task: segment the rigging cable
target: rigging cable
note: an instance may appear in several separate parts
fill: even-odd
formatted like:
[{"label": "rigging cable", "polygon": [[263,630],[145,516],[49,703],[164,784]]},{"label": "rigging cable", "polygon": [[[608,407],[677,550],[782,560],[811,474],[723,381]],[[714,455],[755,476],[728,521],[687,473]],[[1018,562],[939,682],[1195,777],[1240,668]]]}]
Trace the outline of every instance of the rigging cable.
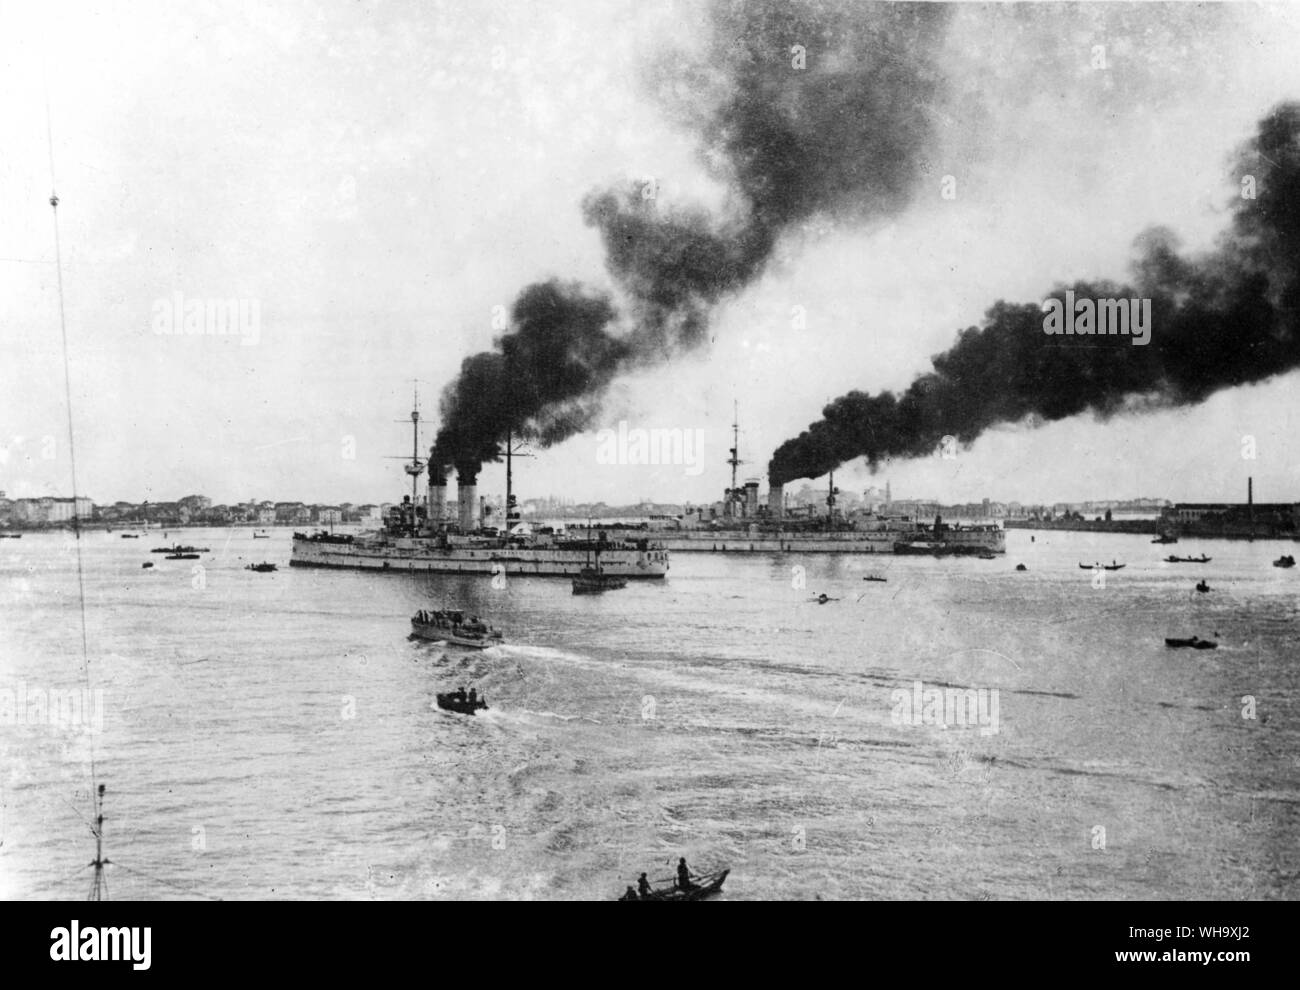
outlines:
[{"label": "rigging cable", "polygon": [[[86,616],[86,605],[76,466],[69,351],[61,263],[61,246],[58,218],[58,198],[54,158],[48,77],[46,73],[44,89],[51,191],[49,202],[52,209],[56,279],[58,297],[68,434],[68,445],[72,492],[72,521],[77,569],[81,640],[84,670],[88,699],[92,690]],[[96,867],[90,898],[97,901],[108,890],[102,867],[108,862],[102,857],[102,810],[103,788],[98,785],[95,752],[94,734],[90,732],[89,751],[89,766],[95,813],[93,830],[97,843],[96,859],[90,864]]]}]

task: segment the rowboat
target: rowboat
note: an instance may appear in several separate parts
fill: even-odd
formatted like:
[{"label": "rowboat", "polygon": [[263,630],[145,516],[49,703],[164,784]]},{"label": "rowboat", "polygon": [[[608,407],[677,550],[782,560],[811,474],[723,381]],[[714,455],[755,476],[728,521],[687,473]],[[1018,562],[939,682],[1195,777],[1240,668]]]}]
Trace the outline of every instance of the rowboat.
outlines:
[{"label": "rowboat", "polygon": [[1166,646],[1172,648],[1189,648],[1201,650],[1210,649],[1216,649],[1218,645],[1217,642],[1201,639],[1195,635],[1188,639],[1170,638],[1165,638]]},{"label": "rowboat", "polygon": [[1112,563],[1112,565],[1104,565],[1097,563],[1090,565],[1080,563],[1078,568],[1086,570],[1094,570],[1099,569],[1109,571],[1116,571],[1125,567],[1127,564]]},{"label": "rowboat", "polygon": [[652,889],[648,895],[638,896],[635,890],[631,888],[616,900],[685,901],[696,901],[705,899],[719,893],[729,873],[729,869],[725,869],[717,873],[699,877],[700,883],[693,884],[689,890],[683,890],[672,883]]},{"label": "rowboat", "polygon": [[1165,562],[1170,563],[1208,563],[1213,559],[1203,554],[1198,557],[1182,557],[1171,555],[1165,558]]}]

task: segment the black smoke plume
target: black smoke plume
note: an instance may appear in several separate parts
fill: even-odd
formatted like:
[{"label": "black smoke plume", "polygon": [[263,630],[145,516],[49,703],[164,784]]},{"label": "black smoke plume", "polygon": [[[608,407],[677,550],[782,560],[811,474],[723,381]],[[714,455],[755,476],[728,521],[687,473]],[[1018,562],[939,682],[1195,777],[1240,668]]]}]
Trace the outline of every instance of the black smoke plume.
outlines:
[{"label": "black smoke plume", "polygon": [[818,477],[849,460],[864,457],[873,472],[884,459],[925,457],[949,435],[968,445],[993,424],[1059,420],[1089,411],[1105,418],[1133,407],[1156,408],[1198,403],[1220,390],[1265,379],[1300,366],[1300,104],[1288,103],[1273,109],[1239,153],[1233,185],[1254,179],[1254,198],[1236,195],[1231,226],[1208,257],[1184,258],[1168,230],[1152,229],[1139,237],[1132,284],[1076,283],[1048,294],[1059,299],[1067,287],[1079,298],[1149,298],[1152,302],[1151,341],[1145,346],[1132,346],[1129,337],[1047,336],[1041,303],[1016,304],[1000,301],[987,312],[982,326],[962,330],[954,347],[932,359],[933,371],[919,376],[902,394],[850,392],[826,405],[822,419],[777,449],[769,465],[769,481],[780,484],[801,477]]},{"label": "black smoke plume", "polygon": [[701,153],[728,191],[726,207],[717,214],[701,209],[664,206],[645,184],[594,191],[583,201],[584,220],[601,234],[609,271],[623,298],[621,313],[607,297],[554,281],[528,287],[513,305],[513,326],[490,350],[467,359],[441,399],[442,423],[430,458],[472,477],[481,462],[496,460],[507,430],[549,445],[591,426],[610,382],[620,373],[664,359],[707,340],[711,313],[722,300],[759,278],[781,235],[819,214],[857,223],[902,210],[924,172],[926,152],[933,142],[932,107],[941,96],[935,60],[948,14],[942,6],[927,4],[834,4],[794,0],[752,0],[741,5],[719,0],[710,8],[712,32],[702,50],[659,59],[656,80],[675,113],[699,136]]},{"label": "black smoke plume", "polygon": [[465,358],[457,381],[443,394],[441,409],[442,423],[430,465],[455,465],[461,483],[473,483],[481,463],[498,458],[498,444],[509,432],[543,438],[582,428],[588,417],[580,412],[582,398],[605,387],[628,354],[628,343],[606,332],[616,313],[608,297],[585,292],[580,286],[553,281],[528,286],[517,298],[510,313],[512,329],[497,340],[495,350]]}]

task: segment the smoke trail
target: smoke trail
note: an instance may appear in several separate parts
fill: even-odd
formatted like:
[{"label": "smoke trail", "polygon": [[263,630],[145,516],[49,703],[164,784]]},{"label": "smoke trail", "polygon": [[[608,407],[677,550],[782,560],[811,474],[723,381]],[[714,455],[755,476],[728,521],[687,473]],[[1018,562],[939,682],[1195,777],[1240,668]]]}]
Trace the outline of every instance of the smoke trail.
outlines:
[{"label": "smoke trail", "polygon": [[608,298],[553,281],[525,289],[513,307],[514,326],[488,351],[469,358],[441,398],[442,423],[430,459],[475,473],[480,462],[494,460],[507,430],[553,444],[591,425],[606,389],[617,375],[703,343],[714,307],[759,277],[783,232],[817,214],[857,222],[902,210],[922,173],[921,160],[934,138],[930,109],[940,96],[934,61],[949,13],[937,4],[884,4],[846,5],[778,0],[732,4],[718,0],[711,9],[711,36],[701,51],[659,60],[660,84],[691,86],[690,109],[678,106],[683,125],[698,134],[702,156],[729,190],[726,209],[717,214],[694,208],[664,206],[638,186],[595,190],[583,201],[583,219],[600,233],[610,273],[625,302],[621,313]]},{"label": "smoke trail", "polygon": [[456,466],[461,481],[470,482],[476,475],[480,464],[498,457],[498,443],[509,431],[544,438],[583,428],[591,417],[582,411],[580,399],[605,387],[627,355],[627,344],[605,331],[616,315],[608,297],[588,293],[578,285],[554,280],[529,286],[519,295],[510,312],[513,329],[497,340],[497,349],[465,358],[456,382],[443,396],[441,411],[443,423],[430,463]]},{"label": "smoke trail", "polygon": [[[1261,380],[1300,366],[1300,103],[1287,103],[1269,113],[1239,153],[1234,183],[1253,178],[1256,198],[1237,197],[1232,224],[1213,253],[1195,260],[1181,256],[1171,233],[1158,227],[1138,237],[1133,285],[1074,283],[1075,298],[1151,298],[1153,331],[1150,346],[1132,347],[1126,339],[1046,335],[1041,304],[997,302],[986,314],[983,325],[962,330],[954,347],[932,359],[933,371],[918,377],[902,394],[850,392],[826,405],[822,419],[777,449],[769,465],[769,480],[779,484],[801,477],[817,477],[851,459],[864,456],[873,471],[886,458],[912,458],[930,454],[947,434],[969,445],[992,424],[1056,420],[1091,411],[1105,418],[1132,407],[1166,407],[1198,403],[1221,389]],[[1065,286],[1050,294],[1059,299]]]}]

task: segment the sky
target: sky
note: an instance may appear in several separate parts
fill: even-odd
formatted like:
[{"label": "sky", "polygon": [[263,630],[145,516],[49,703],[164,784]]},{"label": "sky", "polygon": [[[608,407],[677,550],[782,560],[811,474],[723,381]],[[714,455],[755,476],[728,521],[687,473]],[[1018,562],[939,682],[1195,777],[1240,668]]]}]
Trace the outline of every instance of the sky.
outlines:
[{"label": "sky", "polygon": [[[219,501],[391,502],[408,488],[397,459],[411,449],[409,410],[417,386],[431,441],[440,395],[468,355],[492,347],[498,315],[527,283],[554,277],[617,293],[598,234],[584,223],[581,202],[591,189],[653,176],[662,203],[716,205],[724,195],[683,112],[691,80],[673,69],[712,29],[703,3],[588,2],[0,3],[0,488],[11,497],[72,494],[51,191],[57,189],[77,491],[100,502],[174,499],[197,491]],[[845,390],[902,389],[998,299],[1035,303],[1062,281],[1126,277],[1136,236],[1155,223],[1174,229],[1186,251],[1209,250],[1226,223],[1236,186],[1232,155],[1271,106],[1300,96],[1300,11],[1288,5],[958,5],[943,38],[944,103],[934,108],[937,140],[904,208],[866,223],[818,216],[787,231],[760,277],[716,306],[705,346],[615,380],[592,429],[518,463],[515,494],[590,501],[713,501],[727,482],[733,402],[740,412],[742,476],[763,477],[770,454]],[[955,457],[892,462],[873,475],[859,462],[836,473],[840,488],[890,483],[895,497],[1038,502],[1143,496],[1212,501],[1242,498],[1250,475],[1259,501],[1300,501],[1300,451],[1292,374],[1217,394],[1202,405],[1149,414],[994,428]],[[609,463],[596,429],[679,429],[699,439],[698,462],[657,465]],[[250,332],[204,335],[161,333],[177,301],[242,301]],[[504,468],[488,465],[479,492],[504,490]],[[1106,68],[1093,67],[1095,45],[1105,45]],[[956,198],[942,196],[945,175],[955,178]]]}]

